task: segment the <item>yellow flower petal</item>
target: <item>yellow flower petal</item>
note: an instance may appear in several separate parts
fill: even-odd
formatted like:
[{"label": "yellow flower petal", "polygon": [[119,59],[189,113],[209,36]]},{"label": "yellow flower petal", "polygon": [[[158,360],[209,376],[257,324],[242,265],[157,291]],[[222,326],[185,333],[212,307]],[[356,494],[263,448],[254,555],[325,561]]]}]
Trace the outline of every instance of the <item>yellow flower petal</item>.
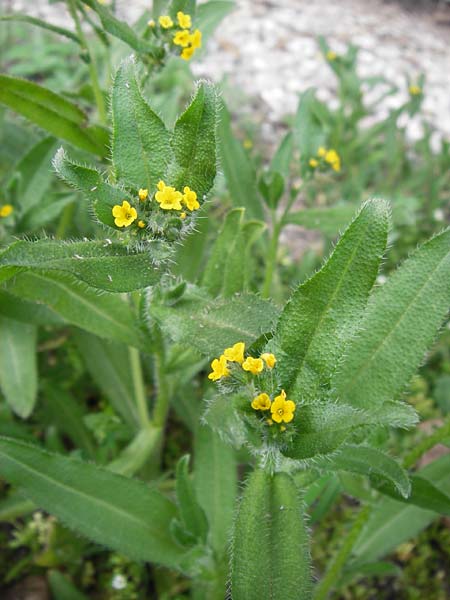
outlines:
[{"label": "yellow flower petal", "polygon": [[166,16],[168,15],[164,16],[160,16],[159,19],[159,23],[162,28],[167,29],[171,28],[173,25],[173,21],[170,16]]},{"label": "yellow flower petal", "polygon": [[11,215],[13,211],[14,210],[12,205],[10,204],[6,204],[1,207],[0,208],[0,217],[5,218]]},{"label": "yellow flower petal", "polygon": [[181,11],[180,11],[178,12],[177,13],[177,20],[180,27],[184,29],[190,29],[192,25],[192,20],[190,15],[186,14]]},{"label": "yellow flower petal", "polygon": [[263,353],[260,358],[263,360],[268,368],[271,369],[275,366],[276,362],[276,358],[274,354],[270,353]]},{"label": "yellow flower petal", "polygon": [[237,362],[241,364],[244,362],[244,356],[245,344],[242,342],[238,342],[231,347],[226,349],[223,354],[229,361],[233,362]]},{"label": "yellow flower petal", "polygon": [[264,367],[264,363],[262,359],[259,358],[247,357],[247,359],[243,362],[242,367],[245,371],[251,372],[252,374],[256,375],[262,372]]}]

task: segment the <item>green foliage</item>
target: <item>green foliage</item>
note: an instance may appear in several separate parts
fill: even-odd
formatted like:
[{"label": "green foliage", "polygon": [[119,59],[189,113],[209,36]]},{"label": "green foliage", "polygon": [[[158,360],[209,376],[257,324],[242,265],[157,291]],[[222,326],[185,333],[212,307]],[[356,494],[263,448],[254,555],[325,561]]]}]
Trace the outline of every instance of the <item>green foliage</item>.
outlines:
[{"label": "green foliage", "polygon": [[41,86],[26,80],[5,75],[0,75],[0,102],[17,112],[50,133],[68,142],[81,149],[103,157],[106,153],[106,146],[107,140],[105,130],[97,126],[86,127],[87,115],[73,103],[61,96]]},{"label": "green foliage", "polygon": [[[206,542],[206,538],[208,530],[208,525],[205,514],[198,502],[195,492],[193,483],[188,474],[189,456],[184,456],[178,461],[176,473],[176,491],[180,514],[184,528],[196,538]],[[200,471],[198,476],[201,476]]]},{"label": "green foliage", "polygon": [[277,599],[296,598],[303,600],[311,598],[311,585],[309,569],[309,556],[307,548],[307,535],[303,521],[303,508],[299,493],[291,477],[286,473],[276,473],[272,475],[262,470],[255,470],[248,480],[239,508],[234,529],[232,555],[231,593],[235,600]]},{"label": "green foliage", "polygon": [[11,483],[20,486],[27,496],[47,511],[51,512],[68,525],[94,541],[125,553],[136,560],[147,560],[174,567],[181,557],[182,552],[167,534],[170,522],[176,513],[174,505],[155,489],[136,480],[126,478],[84,462],[44,451],[35,446],[2,437],[0,441],[0,473]]},{"label": "green foliage", "polygon": [[40,19],[25,14],[19,13],[15,13],[10,15],[4,15],[0,16],[0,21],[14,21],[28,23],[35,26],[39,27],[58,34],[78,43],[80,43],[78,36],[71,31],[67,29],[62,27],[56,26]]}]

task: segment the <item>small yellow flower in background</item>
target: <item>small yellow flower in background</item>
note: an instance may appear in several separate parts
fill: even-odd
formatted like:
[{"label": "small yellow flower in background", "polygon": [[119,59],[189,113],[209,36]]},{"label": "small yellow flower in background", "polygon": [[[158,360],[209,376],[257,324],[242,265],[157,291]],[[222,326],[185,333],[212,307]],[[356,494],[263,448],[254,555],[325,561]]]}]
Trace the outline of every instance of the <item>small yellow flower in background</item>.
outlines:
[{"label": "small yellow flower in background", "polygon": [[337,172],[339,172],[341,168],[341,164],[339,154],[333,149],[326,151],[325,157],[325,161],[330,164],[333,169]]},{"label": "small yellow flower in background", "polygon": [[164,182],[160,181],[157,186],[159,191],[155,195],[156,201],[160,204],[160,208],[167,210],[181,210],[182,208],[181,204],[182,196],[181,192],[177,191],[174,187],[166,186]]},{"label": "small yellow flower in background", "polygon": [[269,426],[272,426],[273,424],[273,420],[269,418],[270,419],[266,419],[268,420],[266,421]]},{"label": "small yellow flower in background", "polygon": [[247,359],[243,362],[242,367],[245,371],[251,372],[252,374],[256,375],[262,372],[264,367],[264,361],[260,358],[247,357]]},{"label": "small yellow flower in background", "polygon": [[112,213],[115,218],[115,225],[119,227],[126,227],[132,224],[136,220],[137,216],[137,212],[135,208],[131,206],[128,201],[124,200],[121,206],[116,204],[112,209]]},{"label": "small yellow flower in background", "polygon": [[182,59],[186,60],[190,60],[192,57],[195,51],[195,49],[191,46],[184,48],[180,55]]},{"label": "small yellow flower in background", "polygon": [[231,347],[224,350],[223,354],[228,361],[233,362],[237,362],[241,365],[244,361],[244,356],[245,344],[242,342],[238,342]]},{"label": "small yellow flower in background", "polygon": [[183,190],[184,194],[182,200],[188,209],[192,211],[197,209],[201,207],[197,199],[197,195],[196,192],[192,191],[188,186],[185,186]]},{"label": "small yellow flower in background", "polygon": [[275,365],[277,361],[275,355],[271,353],[263,353],[260,358],[265,362],[266,366],[270,369],[272,369]]},{"label": "small yellow flower in background", "polygon": [[191,16],[182,12],[183,11],[179,11],[178,13],[177,11],[177,19],[179,26],[183,29],[190,29],[192,25],[192,23]]},{"label": "small yellow flower in background", "polygon": [[227,367],[227,360],[223,354],[219,359],[214,359],[211,364],[212,372],[208,376],[209,380],[215,381],[230,374],[229,370]]},{"label": "small yellow flower in background", "polygon": [[282,423],[280,422],[288,423],[292,421],[294,417],[294,413],[296,406],[294,402],[290,400],[286,400],[286,395],[283,389],[281,394],[275,398],[270,407],[271,412],[273,421],[277,423]]},{"label": "small yellow flower in background", "polygon": [[202,34],[200,30],[196,29],[190,36],[190,43],[192,47],[192,48],[196,49],[201,48],[202,44]]},{"label": "small yellow flower in background", "polygon": [[334,51],[330,50],[328,50],[326,54],[326,58],[328,61],[332,61],[336,60],[337,56],[337,55]]},{"label": "small yellow flower in background", "polygon": [[248,150],[252,148],[253,148],[253,144],[252,140],[248,139],[245,139],[243,142],[243,147]]},{"label": "small yellow flower in background", "polygon": [[409,88],[409,92],[411,96],[416,96],[421,94],[422,93],[422,89],[417,85],[410,85]]},{"label": "small yellow flower in background", "polygon": [[309,166],[313,168],[316,168],[318,166],[319,162],[315,158],[311,158],[309,161]]},{"label": "small yellow flower in background", "polygon": [[282,432],[286,431],[287,428],[285,426],[281,426],[280,429],[281,433]]},{"label": "small yellow flower in background", "polygon": [[152,19],[150,19],[147,24],[150,27],[155,27],[155,21]]},{"label": "small yellow flower in background", "polygon": [[176,32],[176,33],[173,39],[173,43],[180,46],[184,48],[188,46],[190,42],[190,35],[188,31],[184,30]]},{"label": "small yellow flower in background", "polygon": [[11,215],[13,211],[14,210],[12,205],[8,204],[6,204],[0,207],[0,217],[5,218]]},{"label": "small yellow flower in background", "polygon": [[186,212],[181,212],[180,214],[180,218],[183,219],[187,218],[186,217]]},{"label": "small yellow flower in background", "polygon": [[146,225],[144,221],[143,220],[139,220],[137,224],[139,228],[143,229]]},{"label": "small yellow flower in background", "polygon": [[167,29],[171,28],[173,25],[174,24],[173,21],[170,16],[160,16],[159,19],[159,24],[160,24],[162,28]]},{"label": "small yellow flower in background", "polygon": [[326,155],[327,151],[323,146],[319,147],[317,154],[319,157],[324,157]]},{"label": "small yellow flower in background", "polygon": [[271,406],[271,401],[269,396],[265,393],[261,393],[253,399],[251,405],[254,410],[269,410]]},{"label": "small yellow flower in background", "polygon": [[138,194],[139,198],[141,201],[145,201],[147,199],[148,195],[148,191],[149,190],[145,189],[140,188]]}]

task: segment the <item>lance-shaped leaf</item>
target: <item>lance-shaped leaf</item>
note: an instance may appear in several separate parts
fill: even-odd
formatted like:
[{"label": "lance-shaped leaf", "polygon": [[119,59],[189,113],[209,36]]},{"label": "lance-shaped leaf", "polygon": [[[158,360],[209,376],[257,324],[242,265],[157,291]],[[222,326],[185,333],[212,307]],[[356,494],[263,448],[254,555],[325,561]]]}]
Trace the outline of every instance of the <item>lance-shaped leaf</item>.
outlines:
[{"label": "lance-shaped leaf", "polygon": [[139,481],[123,477],[89,463],[47,452],[36,446],[2,437],[0,441],[0,474],[9,482],[18,487],[41,508],[53,514],[69,527],[96,542],[112,548],[134,559],[155,562],[171,567],[176,567],[182,552],[168,534],[170,521],[177,514],[174,505],[155,489]]},{"label": "lance-shaped leaf", "polygon": [[[178,461],[176,472],[176,491],[178,504],[181,518],[184,526],[193,536],[206,542],[206,538],[208,530],[208,525],[204,511],[200,506],[197,499],[193,483],[189,476],[188,468],[189,462],[189,457],[187,454]],[[236,486],[234,477],[232,485]],[[220,483],[225,486],[225,481]]]},{"label": "lance-shaped leaf", "polygon": [[131,57],[122,62],[116,74],[112,90],[112,112],[113,122],[112,155],[113,163],[118,180],[139,188],[145,188],[154,191],[159,180],[163,179],[172,154],[169,142],[169,134],[162,121],[151,108],[140,91],[136,78],[134,59]]},{"label": "lance-shaped leaf", "polygon": [[137,328],[130,306],[118,295],[105,293],[100,295],[98,291],[79,282],[72,276],[65,273],[49,272],[29,273],[18,274],[8,287],[8,291],[27,300],[43,303],[68,322],[90,332],[105,338],[123,342],[128,345],[143,348],[144,344],[140,332]]},{"label": "lance-shaped leaf", "polygon": [[20,114],[58,138],[65,140],[77,147],[103,157],[107,152],[107,131],[99,127],[88,127],[86,114],[74,104],[65,98],[35,83],[26,80],[5,75],[0,75],[0,102]]},{"label": "lance-shaped leaf", "polygon": [[376,489],[384,494],[402,502],[428,510],[432,510],[440,515],[450,516],[450,496],[439,489],[436,485],[424,478],[416,475],[410,475],[411,491],[409,496],[405,497],[399,493],[393,486],[385,483],[375,482],[373,484]]},{"label": "lance-shaped leaf", "polygon": [[198,87],[192,102],[176,122],[171,142],[174,155],[174,159],[169,168],[168,179],[166,183],[181,190],[187,185],[196,192],[200,203],[212,188],[216,173],[216,137],[217,115],[217,93],[213,85],[202,82]]},{"label": "lance-shaped leaf", "polygon": [[385,480],[392,484],[400,495],[404,498],[408,498],[411,491],[411,484],[407,472],[393,459],[378,449],[367,446],[345,445],[326,462],[319,463],[319,466],[333,471],[338,470],[342,470],[369,476],[376,476]]},{"label": "lance-shaped leaf", "polygon": [[231,588],[233,600],[285,600],[289,598],[300,600],[310,600],[311,594],[310,561],[308,547],[308,538],[303,521],[303,510],[301,498],[294,482],[288,474],[280,472],[273,475],[257,470],[251,475],[243,494],[235,523],[232,547],[232,561]]},{"label": "lance-shaped leaf", "polygon": [[148,252],[138,252],[131,250],[120,244],[112,244],[98,241],[82,242],[63,242],[52,240],[40,240],[35,242],[19,241],[13,244],[0,254],[0,281],[11,277],[17,272],[26,270],[37,271],[60,271],[70,273],[76,278],[96,288],[113,292],[127,292],[152,285],[159,281],[161,273],[151,260],[159,263],[164,256],[165,249],[156,241],[147,246]]},{"label": "lance-shaped leaf", "polygon": [[290,446],[283,450],[283,454],[291,458],[304,459],[330,454],[343,444],[356,429],[371,426],[412,427],[417,421],[417,416],[413,408],[403,403],[395,402],[387,402],[377,410],[366,411],[341,403],[336,404],[330,403],[313,404],[299,407],[296,412],[295,421],[296,433]]},{"label": "lance-shaped leaf", "polygon": [[335,375],[334,383],[340,397],[350,404],[363,407],[372,407],[401,394],[423,359],[425,353],[432,343],[448,311],[450,304],[450,229],[433,238],[416,251],[371,298],[363,320],[360,333],[349,347],[342,365]]},{"label": "lance-shaped leaf", "polygon": [[195,440],[194,485],[198,501],[205,513],[208,520],[210,544],[219,555],[225,554],[231,533],[235,505],[237,493],[237,464],[234,449],[228,444],[222,441],[219,436],[208,427],[200,426],[196,433]]},{"label": "lance-shaped leaf", "polygon": [[389,207],[383,200],[373,200],[365,203],[340,240],[331,256],[320,271],[299,287],[286,305],[281,315],[271,344],[279,357],[278,367],[282,385],[292,395],[312,400],[317,396],[319,385],[328,385],[330,377],[350,338],[355,334],[370,291],[375,280],[386,243],[389,218]]},{"label": "lance-shaped leaf", "polygon": [[224,104],[222,103],[218,128],[218,144],[220,160],[220,165],[223,170],[230,195],[234,206],[241,207],[245,207],[250,217],[260,219],[264,219],[263,205],[258,193],[255,170],[244,150],[240,142],[234,137],[231,125],[231,120],[230,115]]},{"label": "lance-shaped leaf", "polygon": [[[203,273],[203,286],[214,296],[220,295],[228,297],[245,289],[247,272],[246,263],[248,249],[265,228],[264,222],[251,221],[245,224],[243,220],[245,209],[239,208],[231,210],[226,217],[224,224],[214,243],[207,263]],[[253,227],[249,228],[252,223]]]},{"label": "lance-shaped leaf", "polygon": [[60,148],[54,158],[53,165],[58,175],[70,185],[79,190],[91,201],[94,212],[100,222],[112,228],[117,229],[114,223],[114,218],[112,214],[112,207],[117,204],[121,205],[124,199],[133,204],[133,199],[128,193],[121,189],[105,182],[101,174],[93,168],[85,167],[70,160],[62,148]]},{"label": "lance-shaped leaf", "polygon": [[306,208],[297,212],[289,213],[284,220],[284,224],[292,224],[301,226],[307,229],[316,229],[327,235],[334,236],[345,227],[351,218],[354,212],[354,207],[347,204],[345,205],[340,205],[324,208]]},{"label": "lance-shaped leaf", "polygon": [[14,295],[3,289],[0,289],[0,314],[11,319],[25,323],[37,325],[63,325],[67,322],[59,316],[53,311],[44,305],[38,303],[25,300]]},{"label": "lance-shaped leaf", "polygon": [[0,316],[0,387],[9,405],[16,414],[23,418],[28,417],[33,410],[37,395],[37,370],[36,353],[37,331],[34,325],[24,323]]},{"label": "lance-shaped leaf", "polygon": [[164,306],[155,302],[150,304],[150,314],[168,334],[174,341],[190,345],[197,349],[201,354],[209,357],[221,354],[225,348],[239,341],[243,342],[248,346],[254,342],[263,334],[270,331],[277,316],[277,310],[271,303],[251,294],[244,294],[227,299],[221,299],[213,300],[193,288],[189,288],[189,294],[184,297],[173,306]]}]

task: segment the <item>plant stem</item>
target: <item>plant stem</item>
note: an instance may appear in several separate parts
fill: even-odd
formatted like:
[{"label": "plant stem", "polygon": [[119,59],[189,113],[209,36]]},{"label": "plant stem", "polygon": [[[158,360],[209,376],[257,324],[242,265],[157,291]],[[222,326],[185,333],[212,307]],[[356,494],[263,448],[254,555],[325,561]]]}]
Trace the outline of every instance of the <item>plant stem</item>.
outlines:
[{"label": "plant stem", "polygon": [[149,427],[150,423],[143,377],[139,352],[136,348],[128,347],[134,392],[134,395],[137,407],[141,428],[145,428]]},{"label": "plant stem", "polygon": [[279,237],[281,230],[281,221],[277,221],[275,210],[271,210],[272,228],[272,235],[267,256],[265,276],[262,292],[262,297],[267,298],[270,296],[274,271],[275,267],[278,248]]},{"label": "plant stem", "polygon": [[81,46],[85,53],[87,58],[92,87],[98,111],[99,120],[101,124],[107,124],[107,117],[105,104],[103,95],[100,87],[96,65],[88,44],[87,39],[83,31],[78,14],[75,0],[68,0],[68,5],[69,11],[73,19],[78,37],[79,37]]},{"label": "plant stem", "polygon": [[367,521],[371,511],[371,506],[369,504],[360,510],[360,512],[353,523],[349,532],[345,540],[333,558],[329,567],[325,575],[316,588],[313,596],[314,600],[325,600],[332,589],[335,586],[339,579],[343,568],[352,551],[355,544],[363,527]]},{"label": "plant stem", "polygon": [[450,436],[450,417],[447,417],[444,425],[437,429],[432,434],[425,438],[406,455],[403,461],[403,466],[407,469],[415,465],[419,458],[434,446],[446,438]]}]

